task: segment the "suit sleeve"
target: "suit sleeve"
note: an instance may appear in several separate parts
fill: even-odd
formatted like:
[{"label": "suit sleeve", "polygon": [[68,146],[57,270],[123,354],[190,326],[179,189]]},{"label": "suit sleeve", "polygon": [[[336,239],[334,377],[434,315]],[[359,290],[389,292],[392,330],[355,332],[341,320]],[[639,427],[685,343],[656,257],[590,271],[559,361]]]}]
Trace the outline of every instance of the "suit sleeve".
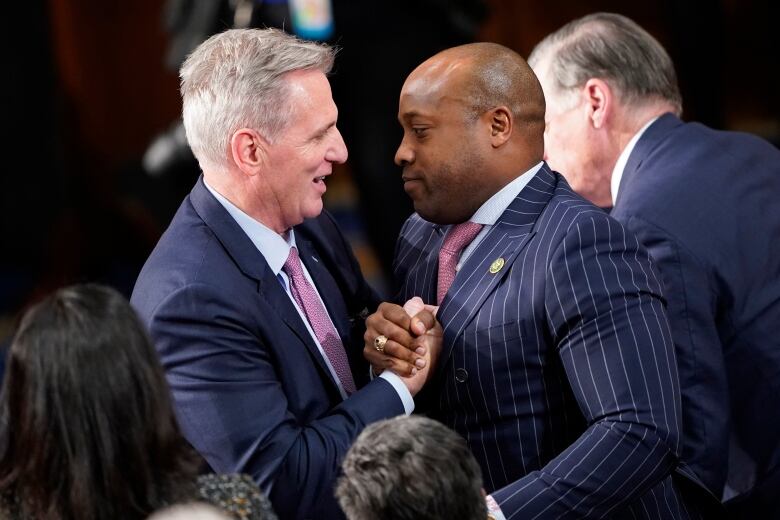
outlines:
[{"label": "suit sleeve", "polygon": [[723,349],[716,322],[718,314],[716,293],[707,267],[675,237],[656,225],[637,217],[630,217],[627,222],[628,229],[636,234],[639,240],[648,250],[661,276],[680,374],[682,405],[684,413],[686,442],[683,447],[685,460],[693,463],[693,468],[697,475],[717,496],[721,495],[726,477],[726,466],[723,462],[723,455],[729,451],[729,396]]},{"label": "suit sleeve", "polygon": [[190,441],[217,472],[249,473],[271,499],[281,518],[300,518],[311,514],[324,504],[334,502],[332,487],[338,474],[340,462],[352,441],[369,422],[404,413],[401,401],[389,383],[378,378],[315,420],[303,425],[288,409],[288,401],[277,371],[278,361],[259,333],[248,328],[247,308],[252,308],[237,295],[225,293],[225,289],[205,284],[191,284],[171,294],[155,311],[149,327],[166,369],[180,422]]},{"label": "suit sleeve", "polygon": [[508,518],[576,518],[608,516],[616,512],[665,478],[676,465],[679,450],[680,400],[677,368],[660,286],[647,254],[620,224],[605,215],[575,222],[553,254],[547,273],[545,303],[548,323],[569,384],[588,425],[587,430],[565,450],[543,467],[493,494]]}]

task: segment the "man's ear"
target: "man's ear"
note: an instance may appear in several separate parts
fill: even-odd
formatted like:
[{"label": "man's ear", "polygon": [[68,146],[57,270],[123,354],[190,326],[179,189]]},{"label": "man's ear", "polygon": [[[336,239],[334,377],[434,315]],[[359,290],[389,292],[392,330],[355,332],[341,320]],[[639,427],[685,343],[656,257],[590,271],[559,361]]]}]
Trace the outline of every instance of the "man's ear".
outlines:
[{"label": "man's ear", "polygon": [[513,129],[513,119],[511,113],[507,107],[503,106],[499,106],[490,110],[485,114],[490,130],[490,140],[493,147],[496,148],[500,147],[510,139]]},{"label": "man's ear", "polygon": [[588,112],[588,116],[593,127],[600,130],[605,124],[613,109],[613,103],[614,99],[612,91],[609,85],[605,81],[595,78],[591,78],[586,83],[583,90],[583,94],[586,99]]},{"label": "man's ear", "polygon": [[239,169],[248,175],[254,175],[266,162],[269,144],[261,134],[254,129],[246,128],[242,128],[233,133],[229,144],[232,157],[234,162]]}]

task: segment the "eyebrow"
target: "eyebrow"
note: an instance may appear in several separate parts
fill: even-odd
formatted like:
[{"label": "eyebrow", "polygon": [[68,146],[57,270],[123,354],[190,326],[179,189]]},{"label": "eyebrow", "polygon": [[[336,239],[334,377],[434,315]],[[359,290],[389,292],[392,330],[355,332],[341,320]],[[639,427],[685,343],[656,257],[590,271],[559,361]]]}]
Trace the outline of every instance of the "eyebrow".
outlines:
[{"label": "eyebrow", "polygon": [[330,129],[335,127],[338,121],[334,120],[331,122],[326,124],[321,127],[315,132],[313,133],[313,137],[314,139],[319,138],[325,135]]},{"label": "eyebrow", "polygon": [[412,110],[399,115],[399,121],[408,120],[415,118],[415,117],[430,118],[431,114],[422,113],[416,110]]}]

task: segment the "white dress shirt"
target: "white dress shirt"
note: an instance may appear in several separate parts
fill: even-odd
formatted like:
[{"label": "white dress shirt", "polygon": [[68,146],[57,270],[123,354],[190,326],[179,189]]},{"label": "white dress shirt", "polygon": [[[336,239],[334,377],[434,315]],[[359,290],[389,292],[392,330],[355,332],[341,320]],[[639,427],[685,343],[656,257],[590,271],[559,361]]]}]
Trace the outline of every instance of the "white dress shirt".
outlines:
[{"label": "white dress shirt", "polygon": [[484,225],[483,227],[474,239],[462,252],[455,270],[458,271],[484,238],[492,227],[512,202],[539,170],[542,166],[543,162],[539,162],[505,186],[486,201],[480,207],[468,221]]}]

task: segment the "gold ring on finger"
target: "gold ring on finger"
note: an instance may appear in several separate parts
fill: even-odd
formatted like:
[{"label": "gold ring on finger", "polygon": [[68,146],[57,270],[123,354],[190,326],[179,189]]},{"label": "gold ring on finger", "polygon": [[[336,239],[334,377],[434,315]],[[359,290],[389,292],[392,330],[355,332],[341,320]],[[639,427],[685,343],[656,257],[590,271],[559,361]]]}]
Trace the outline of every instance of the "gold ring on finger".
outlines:
[{"label": "gold ring on finger", "polygon": [[387,336],[382,335],[380,335],[376,337],[374,341],[375,349],[381,353],[385,352],[384,351],[385,346],[388,340]]}]

